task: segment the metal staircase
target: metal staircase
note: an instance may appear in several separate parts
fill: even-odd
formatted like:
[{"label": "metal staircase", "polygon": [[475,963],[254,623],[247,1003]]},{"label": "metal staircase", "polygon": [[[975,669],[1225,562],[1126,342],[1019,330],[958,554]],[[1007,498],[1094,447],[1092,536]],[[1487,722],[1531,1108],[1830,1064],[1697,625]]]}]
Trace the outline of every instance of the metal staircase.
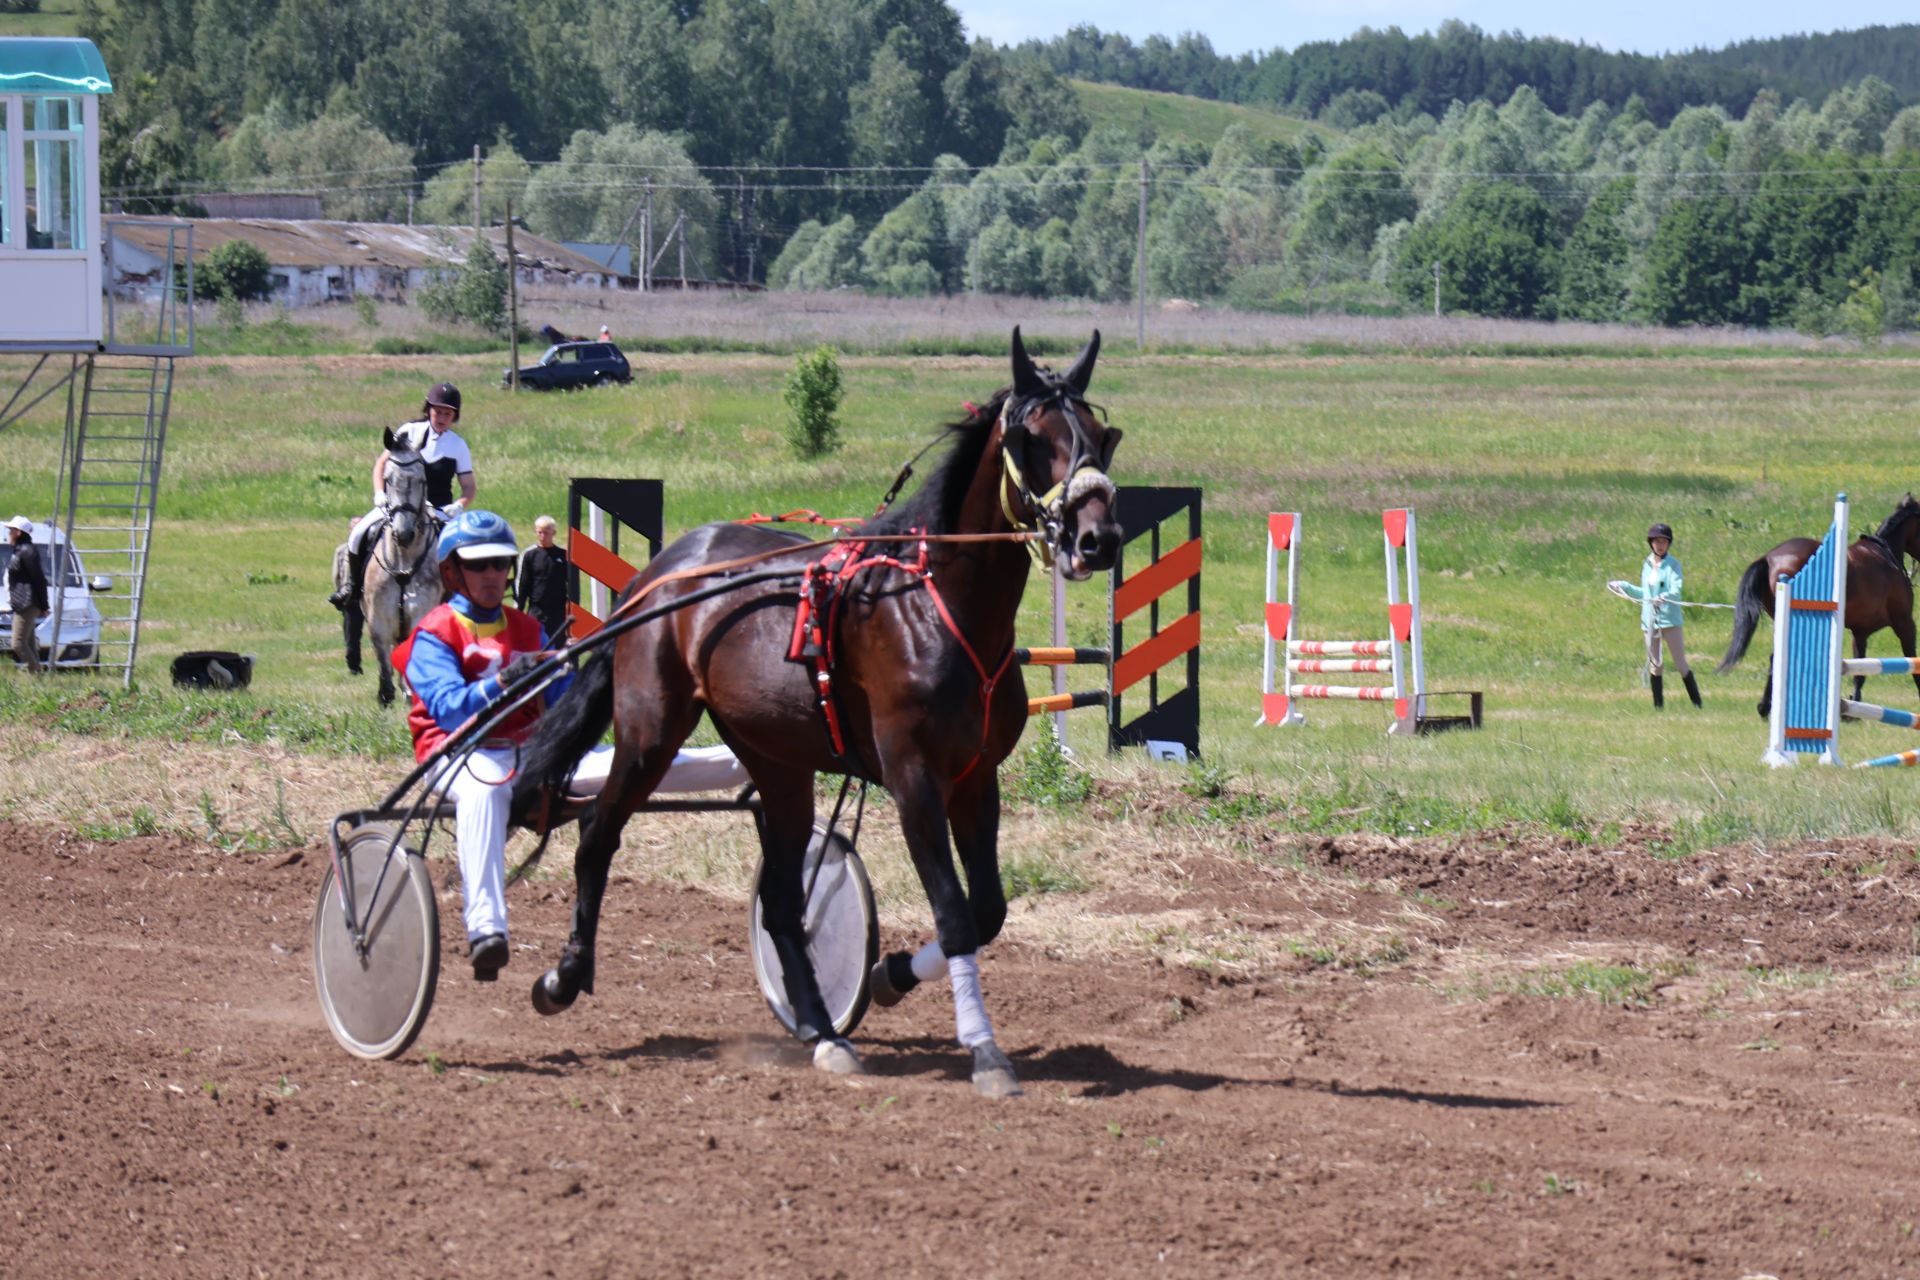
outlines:
[{"label": "metal staircase", "polygon": [[[82,564],[61,567],[66,584],[77,586],[76,573],[83,570],[91,586],[106,577],[108,588],[91,592],[101,618],[95,658],[101,671],[119,673],[123,687],[131,684],[136,658],[156,505],[171,401],[175,360],[172,356],[102,354],[84,360],[78,379],[77,411],[70,408],[53,520]],[[60,635],[66,609],[56,610],[51,649],[58,656],[70,643]]]}]

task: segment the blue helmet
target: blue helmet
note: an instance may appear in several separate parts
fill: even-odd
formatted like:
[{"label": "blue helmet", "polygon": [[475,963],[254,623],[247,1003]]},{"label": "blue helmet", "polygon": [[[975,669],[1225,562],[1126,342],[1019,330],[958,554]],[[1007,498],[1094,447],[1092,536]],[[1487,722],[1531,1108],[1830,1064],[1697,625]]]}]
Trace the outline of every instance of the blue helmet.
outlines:
[{"label": "blue helmet", "polygon": [[517,555],[519,550],[512,529],[502,517],[490,511],[476,509],[464,511],[440,533],[437,545],[438,558],[443,562],[455,557],[465,560]]}]

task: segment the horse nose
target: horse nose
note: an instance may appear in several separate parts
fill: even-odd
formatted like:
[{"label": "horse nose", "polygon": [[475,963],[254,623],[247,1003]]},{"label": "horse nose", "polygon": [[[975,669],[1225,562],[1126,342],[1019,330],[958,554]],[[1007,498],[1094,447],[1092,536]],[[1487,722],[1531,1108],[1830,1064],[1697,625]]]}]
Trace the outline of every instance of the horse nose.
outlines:
[{"label": "horse nose", "polygon": [[1110,567],[1115,558],[1119,540],[1118,530],[1110,525],[1104,525],[1091,529],[1083,529],[1079,535],[1076,550],[1078,556],[1088,567],[1098,569]]}]

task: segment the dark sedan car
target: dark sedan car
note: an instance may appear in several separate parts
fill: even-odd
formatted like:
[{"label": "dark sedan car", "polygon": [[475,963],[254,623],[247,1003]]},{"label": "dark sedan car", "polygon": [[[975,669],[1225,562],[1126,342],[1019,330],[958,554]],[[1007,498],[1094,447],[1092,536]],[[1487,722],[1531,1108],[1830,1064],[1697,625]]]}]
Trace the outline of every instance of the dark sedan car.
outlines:
[{"label": "dark sedan car", "polygon": [[[519,369],[520,386],[536,389],[564,389],[630,382],[632,376],[628,361],[615,345],[604,342],[571,342],[553,345],[536,364]],[[503,376],[503,386],[510,382],[511,372]]]}]

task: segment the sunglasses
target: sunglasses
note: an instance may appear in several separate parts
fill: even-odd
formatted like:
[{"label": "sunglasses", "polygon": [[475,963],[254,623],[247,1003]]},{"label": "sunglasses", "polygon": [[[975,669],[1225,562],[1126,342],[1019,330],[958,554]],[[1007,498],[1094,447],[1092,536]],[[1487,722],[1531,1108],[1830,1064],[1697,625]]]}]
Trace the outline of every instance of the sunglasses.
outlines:
[{"label": "sunglasses", "polygon": [[514,558],[506,556],[501,557],[462,559],[460,563],[466,569],[482,572],[501,571],[510,571],[514,564]]}]

